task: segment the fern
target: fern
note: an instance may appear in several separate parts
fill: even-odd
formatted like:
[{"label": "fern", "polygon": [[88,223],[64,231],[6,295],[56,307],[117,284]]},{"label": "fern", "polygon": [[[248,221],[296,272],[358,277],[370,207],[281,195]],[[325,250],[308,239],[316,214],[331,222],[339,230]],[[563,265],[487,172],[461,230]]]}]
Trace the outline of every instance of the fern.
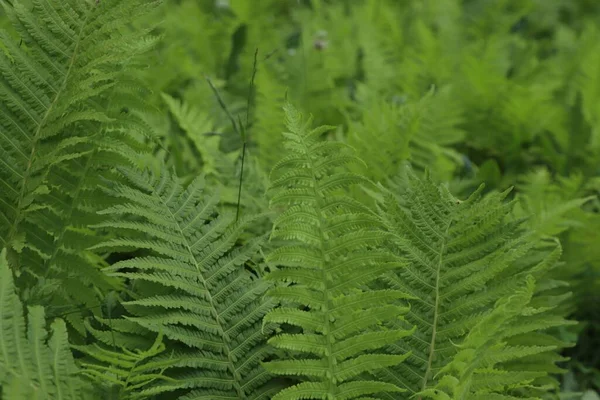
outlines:
[{"label": "fern", "polygon": [[97,388],[112,386],[117,388],[116,394],[120,400],[129,400],[146,397],[138,393],[157,380],[168,379],[162,376],[162,371],[168,367],[171,362],[170,358],[161,362],[153,362],[152,358],[165,351],[165,345],[162,341],[162,335],[158,335],[154,343],[149,349],[142,351],[133,351],[123,348],[118,351],[116,349],[110,350],[96,343],[88,346],[74,346],[74,348],[82,352],[88,356],[88,360],[81,361],[82,374],[95,382]]},{"label": "fern", "polygon": [[[554,312],[565,296],[553,296],[551,290],[562,283],[544,279],[545,272],[556,266],[561,250],[555,243],[539,243],[533,234],[521,229],[522,220],[509,220],[512,203],[501,202],[508,192],[492,194],[480,200],[480,189],[464,201],[457,200],[443,187],[437,187],[428,177],[421,181],[408,169],[406,190],[397,198],[388,193],[384,203],[383,221],[394,238],[390,243],[390,251],[407,261],[407,266],[396,273],[387,274],[385,280],[392,289],[403,291],[414,297],[405,321],[416,328],[416,332],[411,336],[389,348],[392,354],[413,353],[404,363],[380,373],[379,377],[415,393],[427,391],[437,385],[439,376],[457,356],[462,342],[470,343],[466,335],[478,326],[485,330],[484,320],[493,319],[493,303],[514,293],[516,282],[523,282],[529,274],[540,281],[530,305],[513,318],[501,339],[505,341],[495,370],[478,378],[482,384],[489,378],[497,381],[492,390],[513,389],[526,386],[535,378],[541,378],[530,387],[542,387],[548,372],[559,372],[553,363],[560,360],[554,350],[565,346],[542,331],[568,323]],[[522,378],[510,382],[516,375]]]},{"label": "fern", "polygon": [[598,274],[592,268],[599,258],[597,248],[594,244],[597,240],[598,214],[594,210],[598,203],[596,196],[586,196],[591,190],[594,184],[590,182],[584,186],[584,177],[580,174],[574,174],[569,177],[552,177],[546,169],[539,169],[523,175],[518,186],[517,203],[513,212],[517,218],[529,214],[528,223],[533,231],[542,237],[558,236],[564,244],[563,267],[552,272],[552,279],[569,282],[569,287],[562,288],[563,293],[569,290],[575,295],[563,304],[563,308],[567,308],[570,313],[575,313],[577,309],[585,308],[582,304],[595,303],[598,281],[593,277]]},{"label": "fern", "polygon": [[215,207],[218,202],[218,196],[203,191],[204,181],[198,177],[186,188],[170,173],[163,171],[157,177],[149,173],[140,174],[132,170],[122,170],[129,184],[114,183],[109,192],[125,201],[101,213],[115,218],[98,226],[115,231],[116,237],[96,247],[107,249],[147,249],[152,254],[118,262],[106,270],[111,275],[128,279],[134,283],[135,299],[122,303],[132,315],[124,317],[147,331],[162,334],[169,339],[173,362],[166,367],[165,375],[177,380],[170,383],[157,384],[140,392],[147,396],[166,392],[186,390],[188,394],[183,399],[265,399],[277,386],[268,383],[270,377],[259,363],[272,352],[260,330],[261,318],[272,306],[271,302],[262,302],[261,298],[268,285],[264,282],[255,280],[242,266],[257,250],[262,240],[258,236],[242,246],[237,244],[240,235],[255,218],[247,218],[235,223],[231,214],[217,214]]},{"label": "fern", "polygon": [[358,88],[358,103],[354,107],[360,118],[356,121],[350,121],[350,134],[348,140],[349,144],[362,150],[361,157],[369,165],[368,176],[375,181],[386,182],[396,174],[404,161],[409,160],[415,169],[430,171],[443,180],[449,179],[462,161],[458,153],[450,147],[463,139],[464,134],[459,127],[462,122],[462,110],[454,103],[451,107],[454,91],[449,86],[437,91],[431,89],[424,97],[414,100],[405,100],[403,104],[394,104],[393,100],[384,101],[367,86]]},{"label": "fern", "polygon": [[[534,281],[532,277],[528,276],[525,284],[518,288],[515,293],[500,299],[494,307],[493,311],[483,317],[473,328],[460,346],[457,355],[440,371],[441,377],[435,388],[425,390],[420,394],[424,397],[439,400],[462,399],[489,399],[506,400],[516,398],[504,394],[505,389],[508,385],[513,391],[520,382],[530,383],[538,374],[530,372],[520,372],[512,373],[494,368],[495,364],[510,357],[511,350],[502,340],[506,334],[515,329],[514,323],[518,320],[518,316],[525,316],[534,291]],[[545,347],[538,346],[532,350],[537,353]],[[525,353],[526,349],[520,348],[516,350]],[[545,346],[546,350],[553,346]]]},{"label": "fern", "polygon": [[582,176],[577,175],[567,178],[558,178],[557,182],[552,182],[551,176],[546,169],[539,169],[522,175],[521,181],[517,188],[519,190],[518,199],[514,212],[518,217],[530,216],[530,228],[542,236],[555,237],[569,229],[575,229],[583,225],[578,219],[586,218],[577,215],[577,211],[585,204],[591,201],[595,196],[580,197],[583,181]]},{"label": "fern", "polygon": [[53,399],[78,400],[94,398],[89,386],[77,375],[78,371],[69,348],[66,327],[64,321],[57,319],[52,322],[50,337],[46,329],[46,322],[43,308],[39,306],[28,307],[27,319],[23,314],[23,306],[16,293],[14,281],[6,259],[6,249],[0,253],[0,383],[2,387],[2,398],[11,400],[28,399]]},{"label": "fern", "polygon": [[[163,94],[163,98],[175,120],[187,135],[187,139],[193,143],[195,149],[201,157],[202,163],[202,170],[205,175],[215,175],[220,176],[223,172],[226,176],[233,172],[233,166],[231,161],[223,158],[220,149],[220,139],[218,134],[213,133],[214,129],[209,115],[201,112],[197,109],[166,94]],[[183,153],[183,151],[178,150],[178,153]],[[179,146],[185,148],[186,146]]]},{"label": "fern", "polygon": [[[108,122],[112,119],[93,103],[101,100],[100,95],[115,84],[114,78],[118,73],[117,66],[128,58],[123,54],[129,50],[126,39],[114,34],[123,23],[123,13],[132,12],[140,7],[139,3],[117,3],[100,5],[93,2],[58,2],[34,1],[34,8],[30,11],[21,1],[11,5],[3,1],[2,5],[19,33],[26,49],[21,48],[6,32],[2,32],[2,41],[9,51],[1,55],[3,79],[0,94],[3,100],[3,129],[6,133],[3,139],[3,184],[7,203],[14,206],[2,208],[6,225],[2,243],[19,248],[23,245],[19,227],[36,197],[49,191],[44,182],[50,169],[62,161],[82,157],[84,153],[79,146],[85,139],[81,134],[67,135],[73,128],[90,121]],[[106,54],[104,50],[121,42],[125,44],[119,51]]]},{"label": "fern", "polygon": [[[191,166],[185,170],[194,171],[192,175],[197,171],[202,171],[210,185],[218,187],[220,192],[221,202],[228,205],[237,206],[237,200],[239,180],[240,166],[235,164],[240,159],[238,150],[226,153],[221,148],[223,134],[214,132],[211,117],[185,101],[180,101],[164,93],[163,98],[178,125],[185,131],[188,140],[193,143],[195,151],[201,156],[199,160],[195,153],[188,157]],[[241,199],[241,204],[250,212],[258,213],[267,208],[264,193],[266,186],[267,174],[258,166],[259,161],[263,163],[262,157],[255,157],[251,154],[248,155],[244,170],[244,179],[251,183],[243,188]],[[184,153],[179,151],[177,157],[186,158]],[[177,148],[174,142],[173,149]]]},{"label": "fern", "polygon": [[278,155],[283,149],[280,137],[280,133],[284,128],[284,116],[282,108],[283,101],[283,97],[286,92],[286,87],[280,80],[278,76],[283,73],[280,70],[280,66],[274,63],[273,60],[268,60],[258,69],[256,79],[256,94],[255,121],[252,129],[250,135],[251,140],[258,145],[258,157],[261,164],[266,171],[269,171],[272,167],[279,159]]},{"label": "fern", "polygon": [[[598,389],[597,298],[600,266],[598,201],[589,195],[598,193],[600,40],[597,2],[590,0],[474,1],[440,0],[287,1],[165,0],[166,8],[155,8],[162,0],[0,0],[0,247],[6,250],[0,262],[0,397],[52,399],[313,399],[555,400],[563,367],[571,371],[562,381],[560,398],[571,397],[571,390]],[[338,128],[314,128],[286,103],[288,99],[321,124],[326,120]],[[243,135],[231,128],[231,115],[244,115]],[[483,182],[489,187],[458,201]],[[586,322],[573,329],[565,315]],[[517,193],[498,192],[514,184]],[[271,171],[271,192],[264,196]]]},{"label": "fern", "polygon": [[[0,182],[2,193],[0,241],[8,249],[9,263],[15,268],[25,266],[20,277],[21,284],[28,289],[27,296],[30,303],[52,304],[52,314],[71,310],[74,306],[95,307],[101,302],[102,294],[118,287],[118,283],[100,272],[104,260],[84,249],[98,242],[98,238],[86,226],[98,221],[93,208],[91,198],[95,199],[98,178],[109,165],[131,163],[143,145],[140,131],[145,130],[141,119],[133,117],[135,111],[146,107],[139,97],[140,87],[136,79],[132,79],[128,68],[136,66],[136,55],[147,50],[153,41],[144,39],[144,32],[129,29],[130,15],[146,13],[152,4],[144,1],[78,1],[34,0],[32,9],[22,1],[1,2],[19,37],[15,39],[7,32],[0,32],[0,40],[7,51],[0,53],[0,154]],[[70,313],[68,319],[84,335],[80,314]],[[125,104],[131,110],[128,118],[120,111]],[[89,290],[80,290],[83,283]]]},{"label": "fern", "polygon": [[404,293],[392,290],[370,290],[364,286],[385,272],[399,266],[381,247],[386,235],[381,231],[376,218],[367,208],[345,196],[339,190],[364,181],[361,176],[337,170],[348,163],[358,161],[347,147],[337,142],[319,140],[319,136],[331,128],[326,126],[310,130],[311,119],[304,121],[298,111],[288,104],[285,108],[288,132],[284,133],[289,154],[273,168],[271,201],[273,207],[286,207],[276,220],[271,237],[285,242],[268,256],[269,265],[279,266],[266,279],[292,283],[272,288],[268,294],[282,305],[265,316],[265,322],[287,323],[301,329],[300,333],[282,333],[269,340],[272,345],[292,352],[287,359],[274,361],[264,364],[268,370],[277,374],[304,377],[303,382],[281,391],[272,399],[354,399],[386,392],[401,391],[395,385],[360,378],[364,372],[402,362],[409,354],[389,355],[377,350],[411,333],[410,329],[383,329],[378,326],[383,321],[401,319],[407,308],[396,304],[396,300],[404,298]]}]

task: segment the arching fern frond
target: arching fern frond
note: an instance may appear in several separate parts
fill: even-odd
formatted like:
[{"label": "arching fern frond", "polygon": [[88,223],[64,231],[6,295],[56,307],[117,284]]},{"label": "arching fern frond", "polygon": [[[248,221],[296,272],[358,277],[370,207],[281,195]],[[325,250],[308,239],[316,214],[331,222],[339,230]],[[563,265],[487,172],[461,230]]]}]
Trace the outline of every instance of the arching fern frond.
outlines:
[{"label": "arching fern frond", "polygon": [[52,322],[50,337],[46,329],[46,322],[43,308],[39,306],[28,307],[27,319],[23,314],[23,306],[15,291],[14,280],[6,259],[6,250],[2,250],[0,257],[0,382],[2,398],[14,400],[29,399],[53,399],[74,400],[93,399],[94,397],[86,383],[77,375],[78,369],[69,348],[65,322],[59,319]]},{"label": "arching fern frond", "polygon": [[1,181],[4,205],[2,209],[3,227],[2,244],[20,249],[24,244],[22,224],[34,206],[35,199],[50,190],[44,182],[51,168],[64,161],[82,157],[87,151],[80,149],[93,132],[86,130],[94,127],[93,123],[107,123],[113,120],[106,112],[102,95],[115,84],[122,64],[127,62],[133,48],[123,30],[130,16],[143,10],[148,5],[141,1],[124,2],[115,0],[102,2],[82,1],[34,0],[32,10],[21,1],[16,1],[11,4],[3,0],[1,4],[20,36],[17,41],[5,32],[0,32],[0,38],[7,51],[0,53],[0,97],[3,103],[0,108],[2,136],[0,141],[2,156]]},{"label": "arching fern frond", "polygon": [[[99,273],[104,260],[84,249],[98,242],[98,238],[87,226],[99,221],[93,207],[105,207],[97,191],[99,175],[105,174],[108,166],[135,162],[137,152],[144,147],[142,140],[142,119],[134,117],[135,112],[145,108],[139,83],[128,71],[136,65],[136,56],[148,49],[154,42],[143,33],[130,27],[132,14],[137,17],[152,8],[155,2],[143,0],[123,1],[119,0],[89,1],[60,0],[5,1],[1,4],[19,37],[0,30],[0,41],[5,51],[0,52],[0,185],[0,243],[7,248],[10,267],[23,270],[19,282],[30,304],[49,304],[48,312],[57,314],[69,310],[68,319],[81,333],[85,333],[80,316],[71,312],[75,306],[96,307],[104,293],[117,287],[117,282]],[[121,112],[127,106],[128,113]],[[81,290],[82,284],[89,290]]]},{"label": "arching fern frond", "polygon": [[345,399],[368,398],[382,392],[402,391],[395,385],[362,378],[363,373],[402,362],[410,354],[393,355],[382,353],[380,349],[410,334],[408,329],[384,329],[379,326],[382,321],[401,319],[407,309],[396,301],[406,297],[403,291],[391,290],[369,290],[365,285],[400,265],[381,248],[386,237],[374,214],[361,204],[343,194],[349,185],[366,181],[359,175],[346,172],[343,167],[350,162],[360,162],[348,147],[340,143],[320,140],[320,135],[331,128],[327,127],[310,128],[311,120],[305,121],[297,110],[288,104],[285,108],[288,131],[284,133],[289,154],[277,163],[272,172],[272,206],[285,208],[276,221],[271,238],[283,240],[283,244],[270,254],[268,261],[278,268],[266,278],[291,284],[272,288],[268,293],[282,305],[266,315],[265,322],[285,323],[300,328],[300,333],[282,333],[269,340],[274,346],[290,351],[288,358],[267,363],[266,368],[276,374],[302,377],[302,382],[279,393],[272,399]]},{"label": "arching fern frond", "polygon": [[[540,281],[530,304],[519,314],[513,316],[498,345],[503,346],[502,351],[494,353],[495,361],[489,363],[501,374],[515,378],[509,388],[516,388],[529,385],[529,393],[544,390],[543,385],[549,372],[559,372],[554,363],[560,359],[554,351],[565,344],[547,335],[544,331],[567,323],[556,309],[565,296],[554,296],[551,290],[562,284],[543,278],[546,272],[557,265],[561,250],[556,242],[539,242],[534,234],[523,229],[522,222],[509,218],[513,203],[502,202],[508,192],[494,194],[481,198],[478,190],[464,202],[454,198],[445,187],[434,184],[428,176],[422,181],[409,170],[405,190],[396,197],[388,193],[383,209],[383,221],[394,238],[390,243],[390,251],[408,261],[407,266],[396,273],[388,274],[385,279],[391,288],[405,292],[414,297],[406,321],[416,327],[416,333],[388,349],[393,354],[413,353],[405,363],[387,369],[379,375],[382,379],[408,389],[410,394],[425,391],[437,386],[439,375],[456,356],[468,333],[488,319],[493,319],[495,303],[501,298],[512,295],[518,286],[514,282],[522,282],[530,275]],[[508,384],[494,373],[481,375],[482,384],[487,379],[496,379],[500,386]]]},{"label": "arching fern frond", "polygon": [[519,191],[517,196],[518,200],[514,212],[517,217],[530,216],[531,229],[537,232],[540,236],[549,237],[555,237],[567,230],[582,226],[582,222],[577,220],[578,212],[584,204],[592,200],[595,196],[583,197],[583,177],[575,174],[570,177],[558,177],[555,182],[547,169],[537,169],[523,174],[517,187]]},{"label": "arching fern frond", "polygon": [[283,123],[285,118],[282,108],[284,101],[283,97],[286,93],[286,87],[279,77],[280,75],[284,75],[281,66],[273,62],[270,58],[258,69],[256,77],[256,91],[255,120],[250,131],[251,141],[257,144],[259,162],[266,171],[270,171],[273,166],[280,158],[278,154],[283,149],[280,132],[285,128]]},{"label": "arching fern frond", "polygon": [[[197,171],[201,171],[209,183],[218,187],[222,203],[236,207],[241,166],[236,164],[236,159],[239,163],[241,150],[237,149],[227,153],[221,148],[222,138],[222,133],[214,132],[215,125],[208,113],[203,111],[196,106],[172,97],[163,93],[163,99],[168,106],[175,121],[186,133],[186,137],[193,145],[201,159],[199,160],[195,153],[186,158],[186,146],[179,146],[181,150],[177,157],[181,159],[177,163],[185,163],[189,158],[191,166],[185,170],[192,170],[195,177]],[[260,212],[268,207],[263,195],[267,185],[267,174],[259,166],[259,162],[263,162],[263,153],[257,156],[247,151],[243,176],[243,182],[247,182],[243,189],[240,204],[245,208],[245,212]],[[171,146],[177,147],[175,138]]]},{"label": "arching fern frond", "polygon": [[116,237],[96,247],[104,249],[145,249],[151,254],[118,262],[107,269],[107,273],[130,280],[134,285],[135,299],[122,303],[131,315],[124,318],[151,332],[164,334],[167,340],[169,355],[173,361],[165,370],[165,376],[175,378],[176,382],[158,383],[141,391],[144,396],[174,391],[185,392],[183,399],[266,399],[276,387],[269,383],[270,375],[260,366],[260,362],[272,353],[261,330],[262,317],[274,304],[261,298],[269,284],[254,278],[243,266],[256,253],[262,241],[259,236],[242,245],[238,244],[240,236],[256,218],[245,218],[235,222],[232,214],[217,213],[218,196],[204,191],[204,180],[198,177],[185,188],[175,176],[163,169],[159,176],[148,173],[141,174],[131,170],[121,171],[129,184],[114,183],[109,192],[125,201],[102,212],[114,218],[100,225],[113,231]]}]

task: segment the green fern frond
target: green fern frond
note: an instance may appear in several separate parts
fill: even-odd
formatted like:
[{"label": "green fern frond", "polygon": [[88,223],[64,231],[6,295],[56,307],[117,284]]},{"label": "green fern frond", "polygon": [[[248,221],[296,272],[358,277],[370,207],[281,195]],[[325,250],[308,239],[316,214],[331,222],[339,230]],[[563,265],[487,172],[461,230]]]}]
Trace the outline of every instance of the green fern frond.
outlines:
[{"label": "green fern frond", "polygon": [[[178,100],[164,93],[163,98],[176,122],[185,132],[188,140],[194,146],[188,146],[175,142],[179,139],[174,138],[171,146],[176,147],[179,154],[173,156],[182,159],[175,164],[184,163],[189,159],[189,167],[186,171],[193,171],[192,175],[195,176],[197,171],[201,171],[211,185],[218,186],[222,203],[237,207],[239,178],[241,166],[235,164],[241,158],[239,149],[226,153],[221,147],[223,134],[214,132],[215,127],[211,116],[185,101]],[[248,152],[245,163],[243,175],[245,182],[251,182],[243,187],[240,203],[249,213],[259,213],[267,207],[264,195],[267,184],[266,174],[259,165],[263,160],[262,153],[259,158]],[[193,147],[192,154],[187,154],[188,147]],[[177,132],[172,136],[178,136]]]},{"label": "green fern frond", "polygon": [[[24,267],[20,280],[30,304],[49,304],[48,312],[55,315],[68,310],[68,321],[84,336],[85,331],[80,314],[70,313],[78,307],[96,308],[105,292],[118,288],[118,281],[101,273],[104,260],[86,249],[100,240],[88,226],[99,221],[95,207],[103,208],[98,191],[99,176],[106,175],[107,166],[136,163],[137,153],[145,147],[144,140],[145,123],[136,114],[149,108],[140,98],[144,87],[130,73],[137,65],[137,56],[150,48],[154,42],[145,32],[130,29],[131,15],[142,15],[154,6],[152,2],[107,0],[102,2],[82,1],[34,0],[31,7],[24,1],[0,2],[19,37],[14,38],[7,32],[0,32],[0,40],[7,51],[0,53],[0,153],[6,156],[0,161],[1,211],[0,241],[7,247],[10,265],[15,268]],[[121,112],[127,106],[128,113]],[[80,290],[83,284],[88,290]]]},{"label": "green fern frond", "polygon": [[133,351],[123,348],[118,351],[108,349],[96,343],[86,346],[72,346],[88,357],[78,363],[82,369],[81,374],[95,382],[97,388],[105,387],[108,391],[113,387],[117,388],[118,399],[129,400],[145,398],[138,393],[154,382],[164,380],[173,380],[163,376],[162,372],[174,361],[170,358],[156,362],[153,358],[165,351],[165,345],[162,340],[163,336],[159,334],[151,347],[146,350]]},{"label": "green fern frond", "polygon": [[0,253],[0,382],[3,398],[14,400],[27,399],[52,399],[81,400],[94,398],[88,385],[77,375],[78,371],[69,347],[65,322],[59,319],[54,320],[51,325],[51,335],[47,333],[44,309],[40,306],[28,307],[27,319],[23,313],[23,306],[15,291],[13,276],[6,259],[6,249]]},{"label": "green fern frond", "polygon": [[200,111],[196,108],[185,102],[180,101],[164,93],[162,96],[175,120],[187,135],[187,137],[201,157],[202,167],[202,172],[206,175],[222,175],[231,176],[234,172],[233,165],[230,161],[223,157],[220,147],[220,139],[219,134],[214,134],[214,129],[213,124],[209,115]]},{"label": "green fern frond", "polygon": [[[378,375],[386,381],[407,389],[412,393],[427,391],[438,384],[438,376],[457,355],[467,335],[479,326],[486,327],[483,321],[500,312],[490,311],[498,300],[515,292],[515,282],[521,282],[531,275],[540,281],[530,305],[511,318],[502,336],[497,338],[502,349],[490,356],[488,363],[505,375],[522,374],[523,379],[512,382],[515,387],[539,377],[545,377],[555,366],[551,358],[544,358],[559,348],[557,344],[547,347],[523,341],[524,336],[534,337],[551,328],[567,324],[561,314],[555,316],[556,308],[564,298],[553,296],[551,290],[553,285],[543,276],[556,265],[561,253],[560,247],[555,243],[548,245],[538,242],[533,234],[522,229],[522,222],[509,219],[513,204],[502,202],[508,192],[494,194],[481,198],[478,190],[464,202],[454,198],[446,188],[435,185],[428,176],[422,181],[409,170],[406,190],[397,197],[388,194],[384,204],[383,221],[393,236],[389,249],[408,263],[406,267],[384,278],[390,288],[405,292],[414,297],[405,321],[416,328],[416,333],[388,349],[393,354],[413,353],[407,361]],[[496,379],[491,376],[482,375],[482,379]],[[538,361],[530,363],[530,358]]]},{"label": "green fern frond", "polygon": [[[523,315],[532,297],[534,290],[534,279],[529,275],[526,279],[526,284],[521,286],[515,293],[500,299],[494,307],[493,311],[481,319],[470,331],[460,346],[457,355],[439,372],[442,376],[435,388],[426,389],[418,394],[424,397],[438,400],[462,399],[466,400],[488,396],[499,399],[511,397],[502,393],[507,386],[517,390],[517,385],[524,382],[528,384],[535,378],[540,376],[540,372],[513,374],[494,368],[495,361],[507,357],[504,353],[507,349],[502,343],[504,333],[519,315]],[[532,349],[538,352],[554,348],[551,346]]]},{"label": "green fern frond", "polygon": [[346,197],[343,191],[353,184],[366,182],[364,177],[344,171],[343,167],[350,162],[360,162],[348,147],[339,143],[320,140],[320,136],[331,127],[311,128],[311,119],[304,120],[299,112],[289,104],[285,106],[288,131],[284,133],[285,145],[290,154],[276,165],[272,173],[272,207],[286,207],[275,222],[271,237],[284,242],[268,256],[268,262],[279,267],[266,278],[291,284],[272,288],[268,294],[282,305],[266,315],[265,322],[284,323],[300,328],[302,333],[281,333],[268,341],[274,346],[291,352],[287,359],[265,363],[266,368],[275,374],[301,377],[305,381],[282,391],[272,399],[353,399],[384,392],[402,391],[394,385],[362,379],[365,372],[400,363],[411,353],[390,356],[379,350],[410,334],[408,329],[384,329],[379,325],[384,321],[401,319],[407,308],[396,303],[407,296],[403,292],[391,290],[368,290],[365,285],[399,266],[381,247],[386,238],[375,215],[362,205]]},{"label": "green fern frond", "polygon": [[117,346],[132,351],[145,351],[141,349],[151,348],[155,340],[155,335],[150,331],[142,327],[138,323],[121,318],[105,318],[94,316],[93,320],[90,318],[84,320],[85,327],[90,337],[93,337],[95,342],[99,345],[115,349]]},{"label": "green fern frond", "polygon": [[173,361],[165,370],[165,375],[176,380],[169,383],[157,383],[139,393],[147,396],[167,392],[184,390],[188,393],[184,398],[258,399],[268,395],[276,387],[269,383],[270,375],[260,366],[260,362],[272,353],[261,330],[261,320],[274,303],[261,299],[269,284],[256,280],[243,266],[257,251],[263,239],[258,237],[238,246],[239,237],[256,218],[242,218],[236,223],[232,214],[217,214],[218,197],[204,191],[204,178],[197,178],[185,188],[173,174],[163,171],[158,177],[148,173],[141,174],[131,170],[121,170],[128,183],[114,183],[108,192],[125,201],[102,212],[114,218],[97,226],[115,232],[115,237],[97,246],[96,249],[146,249],[152,254],[118,262],[105,270],[111,275],[125,278],[134,283],[135,299],[122,303],[131,315],[124,317],[151,332],[164,334],[171,344],[169,349],[174,350]]},{"label": "green fern frond", "polygon": [[450,147],[460,142],[465,134],[459,127],[463,119],[463,112],[458,104],[452,98],[456,92],[450,87],[444,87],[438,90],[430,90],[425,96],[415,99],[406,99],[401,102],[383,99],[368,87],[359,87],[358,96],[360,107],[355,107],[359,116],[358,120],[351,122],[350,129],[349,144],[362,150],[362,158],[369,166],[367,177],[383,183],[395,176],[404,161],[409,160],[415,169],[422,171],[428,170],[443,180],[450,178],[462,161],[458,153]]},{"label": "green fern frond", "polygon": [[282,109],[286,92],[286,85],[279,79],[279,75],[284,74],[279,65],[274,64],[270,59],[258,69],[256,77],[256,91],[255,120],[250,133],[252,141],[257,144],[259,161],[266,171],[270,171],[274,164],[281,158],[276,155],[283,149],[280,132],[285,128],[283,122],[285,118]]},{"label": "green fern frond", "polygon": [[531,229],[537,232],[541,237],[550,237],[557,236],[568,229],[581,227],[583,223],[577,217],[577,211],[586,203],[592,200],[595,196],[581,197],[583,186],[583,177],[579,175],[574,175],[568,178],[558,178],[556,182],[553,181],[548,170],[544,169],[537,169],[522,176],[518,186],[519,194],[517,195],[518,199],[514,212],[517,217],[531,216],[530,223]]},{"label": "green fern frond", "polygon": [[21,246],[13,243],[21,231],[19,227],[31,210],[36,197],[49,191],[49,187],[44,182],[51,168],[64,161],[83,157],[88,152],[80,147],[93,132],[96,123],[110,123],[114,119],[107,114],[102,95],[115,84],[121,68],[130,58],[136,42],[130,43],[131,37],[116,33],[129,21],[126,16],[143,11],[149,5],[137,1],[131,2],[109,1],[105,2],[47,1],[35,0],[31,10],[20,1],[9,3],[2,1],[2,5],[23,43],[22,47],[4,31],[1,38],[8,51],[0,54],[0,69],[2,76],[0,87],[3,138],[2,151],[8,158],[3,160],[1,183],[5,189],[3,215],[5,230],[1,238],[5,245]]}]

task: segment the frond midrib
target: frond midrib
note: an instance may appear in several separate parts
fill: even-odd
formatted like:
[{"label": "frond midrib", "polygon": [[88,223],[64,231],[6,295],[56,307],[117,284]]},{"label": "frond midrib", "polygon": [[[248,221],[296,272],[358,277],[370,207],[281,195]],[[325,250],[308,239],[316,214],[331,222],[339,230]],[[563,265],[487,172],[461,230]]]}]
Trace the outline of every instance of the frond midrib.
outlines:
[{"label": "frond midrib", "polygon": [[327,359],[329,375],[328,384],[328,392],[335,383],[331,381],[335,375],[335,368],[333,364],[333,353],[332,342],[335,340],[332,335],[330,312],[332,306],[330,296],[329,280],[326,275],[326,264],[325,251],[322,244],[326,243],[326,236],[323,227],[326,220],[322,212],[323,206],[319,192],[319,183],[313,161],[310,156],[310,152],[304,136],[298,135],[300,139],[308,164],[313,184],[312,190],[316,201],[316,206],[315,208],[319,222],[319,230],[320,242],[319,247],[320,257],[323,261],[323,266],[321,269],[321,280],[323,283],[324,306],[322,311],[325,317],[326,340],[328,354]]},{"label": "frond midrib", "polygon": [[433,362],[435,351],[436,338],[438,317],[439,317],[440,283],[441,267],[442,269],[445,249],[447,243],[449,230],[452,224],[452,219],[450,219],[444,233],[443,239],[440,250],[438,254],[439,259],[436,270],[435,293],[434,312],[432,326],[432,331],[426,370],[423,377],[422,391],[426,389],[428,380],[432,370]]},{"label": "frond midrib", "polygon": [[[69,206],[65,216],[64,221],[70,221],[73,215],[74,210],[76,209],[80,194],[86,182],[86,178],[89,172],[92,158],[93,158],[93,154],[87,158],[83,173],[74,192],[72,199],[69,203]],[[68,229],[69,225],[68,223],[64,223],[61,225],[59,235],[54,238],[54,247],[51,255],[44,263],[44,277],[47,279],[51,271],[51,268],[60,250],[63,246],[64,237]]]}]

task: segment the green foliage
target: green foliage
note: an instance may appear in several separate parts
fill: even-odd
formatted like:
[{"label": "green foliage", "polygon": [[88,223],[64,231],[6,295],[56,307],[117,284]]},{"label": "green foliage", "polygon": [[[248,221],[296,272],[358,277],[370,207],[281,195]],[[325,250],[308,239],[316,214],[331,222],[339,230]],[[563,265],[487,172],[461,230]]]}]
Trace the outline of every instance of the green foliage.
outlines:
[{"label": "green foliage", "polygon": [[598,167],[600,156],[600,6],[593,0],[0,0],[0,223],[1,273],[0,383],[3,399],[344,399],[578,399],[600,389],[600,314],[600,215]]},{"label": "green foliage", "polygon": [[51,336],[46,329],[46,321],[43,307],[39,306],[27,307],[27,318],[25,318],[23,306],[16,292],[13,276],[6,259],[6,250],[3,250],[0,256],[0,380],[2,387],[2,398],[11,399],[62,399],[69,400],[82,399],[86,396],[91,396],[88,385],[77,375],[78,370],[70,350],[64,321],[59,319],[54,320],[51,325]]},{"label": "green foliage", "polygon": [[485,398],[504,399],[515,398],[502,394],[504,388],[509,387],[513,390],[525,387],[536,377],[537,373],[529,371],[506,371],[495,369],[494,365],[502,362],[513,357],[515,352],[534,354],[547,350],[553,346],[532,346],[528,349],[518,348],[509,348],[501,341],[515,330],[517,317],[526,315],[525,311],[533,293],[534,280],[528,275],[525,287],[520,288],[513,294],[499,300],[491,313],[483,317],[469,332],[453,360],[440,370],[441,377],[435,389],[424,389],[421,394],[426,398],[443,400],[458,399],[481,399]]},{"label": "green foliage", "polygon": [[81,361],[82,374],[88,377],[101,388],[108,387],[107,390],[117,387],[116,393],[109,392],[105,396],[128,400],[146,397],[138,393],[156,380],[167,379],[162,374],[172,360],[153,362],[149,360],[164,351],[166,347],[162,341],[162,335],[158,335],[153,345],[147,350],[131,351],[124,347],[117,350],[111,350],[97,343],[87,346],[72,346],[76,349],[87,355],[89,360]]},{"label": "green foliage", "polygon": [[[350,121],[350,131],[349,144],[362,150],[361,154],[365,160],[381,159],[368,170],[369,178],[381,182],[386,182],[391,176],[389,171],[398,171],[404,162],[410,159],[414,167],[423,170],[438,171],[445,178],[449,177],[462,161],[459,154],[447,147],[460,142],[464,134],[458,127],[462,121],[461,110],[452,103],[453,92],[448,87],[439,92],[433,89],[416,102],[404,105],[382,101],[376,93],[365,93],[363,99],[360,95],[356,106],[360,121]],[[403,132],[402,137],[398,139],[397,128]]]}]

